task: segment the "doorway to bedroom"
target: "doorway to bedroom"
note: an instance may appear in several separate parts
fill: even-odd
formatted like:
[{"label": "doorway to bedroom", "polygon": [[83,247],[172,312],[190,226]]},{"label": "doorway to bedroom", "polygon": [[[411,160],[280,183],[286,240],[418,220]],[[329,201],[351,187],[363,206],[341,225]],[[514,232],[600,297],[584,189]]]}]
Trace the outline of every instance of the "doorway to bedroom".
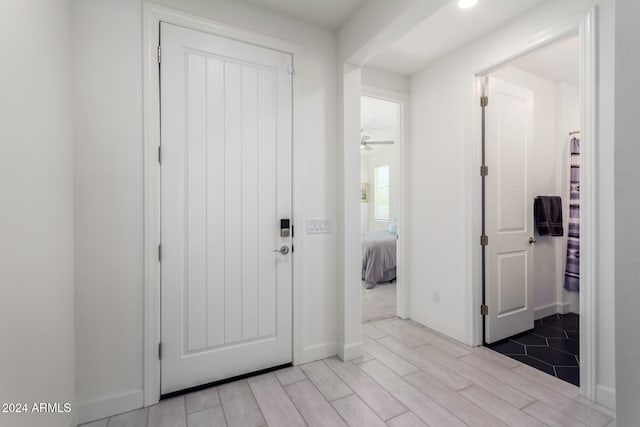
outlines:
[{"label": "doorway to bedroom", "polygon": [[362,322],[366,323],[396,317],[398,313],[397,295],[398,255],[397,247],[400,200],[400,148],[402,134],[402,104],[397,101],[364,94],[361,97],[361,133],[360,142],[361,201],[362,271],[361,279],[362,295]]}]

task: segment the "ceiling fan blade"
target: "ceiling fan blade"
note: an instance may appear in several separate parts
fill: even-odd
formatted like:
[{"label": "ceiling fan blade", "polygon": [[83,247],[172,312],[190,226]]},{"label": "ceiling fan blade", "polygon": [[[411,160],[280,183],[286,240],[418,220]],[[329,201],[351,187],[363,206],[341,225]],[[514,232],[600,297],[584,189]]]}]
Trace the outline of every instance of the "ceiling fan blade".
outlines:
[{"label": "ceiling fan blade", "polygon": [[372,147],[368,146],[368,143],[364,142],[363,141],[360,145],[361,150],[368,151],[372,151],[373,149]]},{"label": "ceiling fan blade", "polygon": [[395,143],[394,141],[367,141],[366,144],[369,145],[391,145]]}]

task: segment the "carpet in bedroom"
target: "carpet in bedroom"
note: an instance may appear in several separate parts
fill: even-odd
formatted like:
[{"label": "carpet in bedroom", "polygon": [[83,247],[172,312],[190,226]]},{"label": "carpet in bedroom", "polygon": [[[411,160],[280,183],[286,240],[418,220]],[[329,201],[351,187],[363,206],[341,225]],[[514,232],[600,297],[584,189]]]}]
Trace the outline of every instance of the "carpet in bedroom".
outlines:
[{"label": "carpet in bedroom", "polygon": [[363,281],[362,286],[362,322],[365,323],[385,319],[396,317],[396,283],[391,283],[379,284],[375,287],[371,289],[365,289],[365,284]]}]

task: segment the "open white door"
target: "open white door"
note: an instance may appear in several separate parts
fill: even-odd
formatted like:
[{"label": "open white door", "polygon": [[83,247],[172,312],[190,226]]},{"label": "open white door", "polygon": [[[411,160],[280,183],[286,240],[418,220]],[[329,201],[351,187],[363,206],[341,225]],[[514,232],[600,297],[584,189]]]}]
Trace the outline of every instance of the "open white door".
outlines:
[{"label": "open white door", "polygon": [[533,138],[533,93],[529,90],[492,78],[488,78],[488,105],[486,109],[486,161],[489,172],[486,178],[486,233],[488,240],[486,251],[486,298],[488,310],[485,326],[485,339],[488,344],[533,328],[534,324],[533,297],[533,244],[529,241],[533,234],[533,195],[529,189],[529,170],[528,157]]},{"label": "open white door", "polygon": [[[280,233],[280,219],[291,219],[292,105],[291,55],[173,25],[161,23],[161,217],[161,331],[162,337],[161,390],[163,394],[291,362],[292,358],[292,282],[291,237]],[[274,251],[284,247],[282,253]]]}]

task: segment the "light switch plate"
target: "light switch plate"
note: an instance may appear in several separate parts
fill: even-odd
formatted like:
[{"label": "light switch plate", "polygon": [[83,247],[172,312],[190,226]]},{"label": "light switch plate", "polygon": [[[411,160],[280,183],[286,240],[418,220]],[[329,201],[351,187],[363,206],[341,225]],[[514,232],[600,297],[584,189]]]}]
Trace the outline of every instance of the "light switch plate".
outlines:
[{"label": "light switch plate", "polygon": [[308,234],[331,233],[328,219],[325,217],[314,217],[312,218],[308,218],[307,223],[307,230]]}]

